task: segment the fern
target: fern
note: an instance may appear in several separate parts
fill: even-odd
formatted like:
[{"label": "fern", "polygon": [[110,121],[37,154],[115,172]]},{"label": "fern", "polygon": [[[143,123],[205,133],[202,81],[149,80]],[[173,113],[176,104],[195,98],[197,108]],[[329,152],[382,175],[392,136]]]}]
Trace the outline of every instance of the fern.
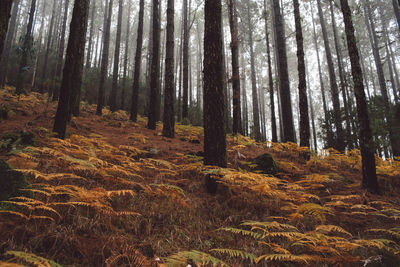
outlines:
[{"label": "fern", "polygon": [[344,234],[350,236],[352,236],[352,234],[351,234],[342,228],[338,226],[332,225],[320,225],[316,227],[316,231],[317,231],[325,233],[328,232],[326,233],[336,232]]},{"label": "fern", "polygon": [[28,253],[20,251],[7,251],[4,255],[11,258],[10,260],[29,264],[34,266],[41,267],[62,267],[62,266],[51,260],[49,260],[31,253]]},{"label": "fern", "polygon": [[260,263],[262,261],[271,262],[269,261],[282,262],[289,262],[304,263],[308,264],[311,262],[321,262],[324,260],[323,259],[317,256],[303,255],[281,254],[270,254],[266,255],[262,255],[256,259],[256,263]]},{"label": "fern", "polygon": [[233,258],[239,258],[246,261],[249,261],[254,264],[257,257],[255,254],[245,252],[245,251],[229,249],[212,249],[211,252],[216,252],[220,254],[226,254]]},{"label": "fern", "polygon": [[297,212],[307,215],[309,215],[320,221],[322,223],[324,223],[326,220],[326,215],[331,214],[331,209],[327,207],[324,207],[320,205],[313,203],[305,203],[307,204],[303,204],[297,208]]},{"label": "fern", "polygon": [[201,266],[206,265],[218,266],[223,267],[229,267],[229,265],[221,260],[218,259],[214,257],[209,254],[195,250],[191,250],[193,251],[185,251],[179,252],[163,259],[165,261],[165,265],[168,267],[177,267],[186,266],[189,260],[190,261],[194,261],[192,262]]}]

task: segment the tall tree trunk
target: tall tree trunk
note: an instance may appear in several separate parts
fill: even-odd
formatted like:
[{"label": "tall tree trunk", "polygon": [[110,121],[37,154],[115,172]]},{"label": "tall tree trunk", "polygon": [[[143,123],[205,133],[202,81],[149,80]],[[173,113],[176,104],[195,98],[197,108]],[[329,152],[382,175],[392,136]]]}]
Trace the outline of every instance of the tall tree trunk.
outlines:
[{"label": "tall tree trunk", "polygon": [[251,1],[247,0],[247,21],[249,29],[248,36],[249,45],[250,51],[251,71],[252,93],[253,115],[253,132],[255,140],[260,141],[261,141],[260,124],[258,97],[255,68],[255,61],[253,37],[253,26],[251,21],[250,8],[250,2]]},{"label": "tall tree trunk", "polygon": [[232,79],[233,97],[233,134],[239,134],[237,133],[243,134],[242,130],[241,121],[241,112],[240,89],[240,84],[239,61],[238,53],[239,51],[239,42],[237,24],[237,19],[236,0],[229,0],[229,19],[231,35],[231,42],[232,64],[232,76],[231,81]]},{"label": "tall tree trunk", "polygon": [[[223,87],[223,74],[222,36],[221,23],[222,9],[221,0],[205,0],[205,9],[204,58],[204,146],[204,161],[205,165],[211,165],[223,167],[227,167],[226,146],[225,108]],[[210,190],[215,192],[217,184],[212,178],[208,178],[215,182],[214,190]]]},{"label": "tall tree trunk", "polygon": [[[59,46],[58,56],[56,68],[56,78],[61,79],[63,63],[64,53],[66,27],[68,15],[69,0],[65,0],[64,12],[63,21],[62,25],[61,38]],[[59,89],[55,88],[53,96],[53,101],[54,101],[58,100],[59,94]]]},{"label": "tall tree trunk", "polygon": [[119,0],[118,22],[117,27],[117,32],[115,45],[115,49],[113,71],[113,75],[112,88],[110,96],[110,110],[114,113],[117,109],[117,104],[116,100],[118,88],[119,69],[120,55],[121,31],[122,25],[123,4],[123,0]]},{"label": "tall tree trunk", "polygon": [[83,68],[86,37],[88,18],[90,0],[75,0],[70,28],[70,32],[67,49],[65,66],[63,72],[63,76],[60,93],[60,100],[59,100],[54,124],[53,131],[57,133],[59,138],[65,139],[67,123],[69,118],[71,103],[73,100],[74,91],[81,89],[76,87],[81,85],[82,77],[82,72]]},{"label": "tall tree trunk", "polygon": [[334,2],[330,1],[330,7],[332,26],[334,37],[335,48],[337,56],[339,76],[340,81],[340,85],[343,101],[344,110],[345,114],[346,130],[346,139],[349,150],[354,148],[354,140],[352,140],[352,136],[351,132],[352,132],[350,121],[349,105],[347,100],[345,84],[343,67],[341,50],[338,36],[337,32],[336,21],[334,13],[333,3]]},{"label": "tall tree trunk", "polygon": [[281,109],[282,115],[283,135],[282,142],[295,142],[295,135],[293,123],[293,119],[291,99],[288,69],[286,49],[285,33],[284,28],[284,24],[282,16],[280,7],[279,0],[271,0],[273,11],[275,34],[277,54],[278,72],[279,76]]},{"label": "tall tree trunk", "polygon": [[26,30],[26,35],[25,33],[23,44],[18,73],[18,77],[16,87],[16,93],[19,94],[25,93],[24,84],[25,73],[27,72],[28,66],[27,67],[29,54],[31,50],[33,42],[32,33],[33,21],[35,12],[36,4],[36,0],[32,0],[30,9],[29,18]]},{"label": "tall tree trunk", "polygon": [[367,0],[364,6],[364,8],[368,17],[368,21],[371,35],[372,35],[372,47],[375,64],[378,76],[379,84],[382,97],[383,97],[385,109],[386,127],[388,131],[391,145],[392,147],[394,157],[400,156],[400,152],[394,144],[399,137],[395,137],[393,132],[391,119],[390,104],[387,89],[386,81],[384,75],[380,53],[378,39],[375,28],[375,23],[373,18],[369,0]]},{"label": "tall tree trunk", "polygon": [[126,83],[128,76],[128,64],[129,52],[129,48],[130,20],[131,8],[132,2],[129,0],[127,1],[129,2],[128,7],[127,22],[126,27],[125,44],[124,61],[123,80],[121,96],[120,108],[123,110],[125,106],[125,99]]},{"label": "tall tree trunk", "polygon": [[346,35],[351,64],[351,68],[354,84],[354,90],[357,103],[357,110],[360,129],[360,142],[362,161],[362,165],[363,177],[362,186],[369,191],[373,193],[379,193],[379,185],[377,180],[376,171],[374,148],[371,129],[370,126],[368,111],[365,95],[362,73],[356,39],[354,35],[355,30],[354,29],[349,6],[347,0],[340,0],[345,26]]},{"label": "tall tree trunk", "polygon": [[132,95],[131,114],[130,119],[135,122],[137,121],[138,107],[138,99],[140,83],[140,76],[142,56],[143,38],[143,30],[144,8],[144,0],[140,0],[138,29],[137,32],[137,41],[135,59],[135,64],[133,82]]},{"label": "tall tree trunk", "polygon": [[300,120],[300,146],[310,147],[310,126],[308,110],[307,89],[306,74],[306,70],[304,56],[303,37],[299,4],[299,0],[293,0],[296,31],[297,53],[298,65],[299,85],[298,84],[299,92],[299,98]]},{"label": "tall tree trunk", "polygon": [[[12,13],[9,25],[7,36],[5,42],[4,48],[0,51],[1,55],[0,66],[0,88],[4,87],[7,75],[9,57],[12,45],[12,40],[13,40],[16,33],[16,23],[18,11],[20,0],[14,0],[13,2]],[[7,4],[4,5],[7,11]],[[11,0],[8,2],[12,2]]]},{"label": "tall tree trunk", "polygon": [[102,110],[104,105],[104,101],[105,81],[107,77],[107,72],[109,57],[110,34],[112,11],[113,0],[110,0],[108,6],[107,19],[106,26],[104,29],[102,59],[100,74],[100,82],[98,94],[98,102],[97,104],[96,115],[102,115]]},{"label": "tall tree trunk", "polygon": [[4,46],[5,41],[8,28],[8,27],[13,0],[2,0],[2,2],[0,8],[0,53],[2,53]]},{"label": "tall tree trunk", "polygon": [[342,125],[342,121],[341,114],[338,88],[336,80],[336,76],[329,42],[323,11],[322,12],[321,0],[317,0],[318,13],[319,15],[321,28],[325,47],[325,51],[327,62],[329,74],[332,101],[333,105],[334,117],[334,122],[336,130],[336,138],[334,148],[340,151],[345,151],[345,137]]},{"label": "tall tree trunk", "polygon": [[150,89],[150,101],[148,119],[148,128],[154,130],[156,129],[156,124],[159,119],[160,109],[160,105],[158,105],[160,96],[160,86],[159,82],[160,72],[160,35],[159,0],[153,0],[153,39],[152,56]]},{"label": "tall tree trunk", "polygon": [[[51,45],[53,34],[54,21],[56,14],[56,9],[57,5],[55,4],[58,3],[54,0],[53,3],[52,15],[51,17],[48,34],[47,39],[47,43],[43,65],[41,81],[40,92],[43,93],[44,93],[44,89],[46,81],[47,75],[47,70],[49,55],[50,55]],[[49,93],[51,92],[49,91],[48,91]]]},{"label": "tall tree trunk", "polygon": [[264,0],[264,15],[265,25],[266,43],[267,53],[268,75],[268,79],[270,99],[271,125],[272,142],[276,142],[278,141],[277,134],[277,129],[276,120],[275,109],[274,92],[274,88],[272,72],[271,54],[270,47],[269,31],[268,24],[267,4],[267,0]]},{"label": "tall tree trunk", "polygon": [[36,47],[37,52],[36,53],[35,61],[33,69],[33,76],[31,86],[32,84],[32,88],[36,88],[36,85],[38,73],[37,69],[39,64],[39,58],[41,54],[42,46],[42,39],[44,44],[44,42],[43,33],[44,29],[46,14],[46,9],[47,5],[45,4],[42,5],[42,10],[41,12],[42,16],[40,24],[39,35]]},{"label": "tall tree trunk", "polygon": [[188,2],[187,0],[183,0],[183,14],[184,20],[183,27],[184,31],[183,36],[183,88],[182,109],[182,118],[188,118],[188,102],[189,70],[189,38],[188,17]]},{"label": "tall tree trunk", "polygon": [[171,138],[175,137],[174,136],[174,127],[175,123],[174,114],[174,101],[175,95],[174,72],[174,9],[174,0],[168,0],[167,13],[167,38],[166,45],[165,68],[165,82],[164,105],[163,128],[163,136]]},{"label": "tall tree trunk", "polygon": [[395,0],[392,0],[392,4],[393,4],[394,11],[399,29],[400,31],[400,12],[399,7],[400,3]]},{"label": "tall tree trunk", "polygon": [[242,115],[242,124],[243,134],[247,136],[248,134],[248,114],[247,99],[246,80],[245,62],[244,55],[243,53],[240,53],[241,57],[241,59],[242,77],[241,76],[242,81],[241,86],[242,84],[242,101],[243,105],[242,110],[243,110]]},{"label": "tall tree trunk", "polygon": [[91,67],[92,53],[92,44],[93,40],[95,19],[96,7],[96,0],[91,0],[92,2],[91,12],[91,16],[90,20],[91,20],[90,24],[89,35],[89,41],[87,54],[86,61],[86,69],[88,69]]},{"label": "tall tree trunk", "polygon": [[312,92],[309,79],[309,75],[308,69],[306,69],[307,73],[306,77],[307,79],[307,85],[310,89],[308,92],[308,102],[310,111],[311,119],[312,130],[313,140],[314,149],[317,153],[318,152],[317,135],[316,130],[315,115],[314,108],[312,100],[313,99],[312,94]]}]

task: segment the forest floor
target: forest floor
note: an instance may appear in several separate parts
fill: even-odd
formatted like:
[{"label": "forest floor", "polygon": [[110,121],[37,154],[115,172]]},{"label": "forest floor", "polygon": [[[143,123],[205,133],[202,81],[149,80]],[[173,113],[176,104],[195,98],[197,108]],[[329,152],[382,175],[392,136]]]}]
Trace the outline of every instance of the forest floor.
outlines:
[{"label": "forest floor", "polygon": [[[82,104],[81,116],[72,119],[66,140],[55,139],[51,133],[57,103],[47,102],[46,95],[34,94],[14,96],[12,87],[0,91],[0,107],[8,111],[8,118],[0,122],[0,159],[6,160],[9,165],[28,176],[31,187],[23,190],[25,195],[15,196],[0,203],[0,266],[10,263],[42,266],[85,266],[181,266],[211,263],[233,266],[274,266],[321,265],[386,266],[400,266],[400,162],[377,159],[377,171],[383,195],[372,195],[361,189],[361,167],[359,151],[355,150],[342,154],[330,149],[318,154],[313,153],[308,161],[307,150],[294,144],[258,143],[249,138],[228,136],[228,169],[202,165],[203,128],[177,124],[175,139],[164,138],[161,134],[162,124],[157,125],[157,130],[146,130],[146,119],[140,117],[137,123],[131,122],[127,113],[123,111],[112,113],[105,109],[102,116],[95,116],[95,106]],[[265,152],[273,155],[279,172],[271,176],[260,173],[254,159]],[[21,140],[13,142],[6,139],[8,133],[32,132],[37,140],[34,146],[23,146]],[[214,178],[221,184],[216,195],[208,195],[204,183],[206,177]]]}]

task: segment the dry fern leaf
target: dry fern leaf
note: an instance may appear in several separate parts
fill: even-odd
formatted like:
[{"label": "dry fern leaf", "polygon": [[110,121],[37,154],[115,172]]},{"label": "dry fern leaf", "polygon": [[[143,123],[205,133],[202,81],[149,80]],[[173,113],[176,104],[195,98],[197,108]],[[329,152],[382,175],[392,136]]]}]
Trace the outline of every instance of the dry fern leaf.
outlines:
[{"label": "dry fern leaf", "polygon": [[137,194],[132,190],[115,190],[113,191],[107,191],[106,195],[109,197],[118,196],[127,196],[127,195],[131,196],[135,196]]},{"label": "dry fern leaf", "polygon": [[341,233],[347,235],[351,237],[352,235],[352,234],[348,232],[341,227],[334,225],[318,225],[315,230],[324,233],[329,233],[334,232]]},{"label": "dry fern leaf", "polygon": [[239,250],[229,249],[213,249],[209,250],[212,252],[216,252],[220,254],[225,254],[229,255],[232,258],[240,258],[240,259],[249,261],[254,264],[257,257],[255,254],[254,254]]},{"label": "dry fern leaf", "polygon": [[190,251],[185,251],[179,252],[163,259],[165,261],[165,265],[168,267],[177,267],[186,266],[188,261],[188,260],[192,260],[195,264],[202,266],[206,266],[210,265],[212,266],[229,267],[229,265],[222,261],[206,253],[194,250]]},{"label": "dry fern leaf", "polygon": [[317,256],[306,255],[302,255],[282,254],[270,254],[266,255],[263,255],[257,258],[256,261],[257,264],[262,261],[271,262],[269,261],[280,262],[291,262],[304,263],[308,264],[310,262],[321,262],[322,260],[321,258]]}]

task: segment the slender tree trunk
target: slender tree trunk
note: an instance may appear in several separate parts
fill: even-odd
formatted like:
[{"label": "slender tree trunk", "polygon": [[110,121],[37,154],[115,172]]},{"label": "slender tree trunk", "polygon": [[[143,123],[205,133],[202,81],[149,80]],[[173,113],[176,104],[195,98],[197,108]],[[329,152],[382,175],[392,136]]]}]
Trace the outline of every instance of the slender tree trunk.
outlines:
[{"label": "slender tree trunk", "polygon": [[188,118],[188,98],[189,68],[189,38],[188,17],[188,2],[187,0],[183,0],[184,9],[183,10],[184,22],[183,27],[184,31],[183,36],[183,89],[182,110],[182,118]]},{"label": "slender tree trunk", "polygon": [[387,89],[386,81],[384,75],[381,58],[379,50],[379,46],[378,39],[375,28],[375,22],[374,22],[370,5],[370,2],[367,0],[364,6],[364,8],[369,19],[368,21],[369,23],[370,31],[372,35],[372,47],[375,64],[377,71],[380,89],[384,102],[385,109],[386,127],[389,133],[390,142],[393,150],[393,154],[395,157],[400,156],[400,153],[394,144],[396,142],[396,138],[400,138],[400,137],[395,137],[393,133],[391,118],[390,105]]},{"label": "slender tree trunk", "polygon": [[44,44],[43,36],[43,32],[45,23],[46,13],[46,9],[47,5],[45,4],[43,4],[41,13],[42,15],[39,32],[39,35],[36,47],[37,52],[36,53],[35,61],[33,69],[33,75],[32,82],[31,84],[32,88],[36,88],[36,85],[38,73],[37,69],[38,69],[39,62],[39,58],[41,54],[42,46],[42,39]]},{"label": "slender tree trunk", "polygon": [[[54,21],[56,14],[56,9],[57,5],[55,0],[53,2],[52,16],[51,17],[48,35],[47,38],[47,43],[43,65],[41,81],[40,92],[43,93],[44,93],[44,89],[46,81],[47,75],[47,70],[49,55],[50,55],[51,45],[53,34]],[[48,91],[50,94],[50,88],[47,89],[49,89]]]},{"label": "slender tree trunk", "polygon": [[143,30],[144,8],[144,0],[140,0],[139,14],[139,18],[137,34],[137,41],[135,59],[134,80],[133,82],[132,97],[131,114],[130,119],[135,122],[137,121],[138,107],[138,99],[140,83],[140,76],[142,56],[143,38]]},{"label": "slender tree trunk", "polygon": [[310,126],[308,110],[307,90],[306,75],[306,70],[304,56],[303,38],[300,13],[299,2],[298,0],[293,0],[296,31],[297,53],[298,63],[299,85],[299,97],[300,119],[300,146],[310,147]]},{"label": "slender tree trunk", "polygon": [[[222,9],[221,0],[205,0],[205,16],[204,55],[204,142],[204,161],[205,165],[211,165],[223,167],[227,167],[226,144],[225,109],[225,105],[223,87],[223,74],[222,36],[221,23]],[[213,179],[216,188],[216,183]]]},{"label": "slender tree trunk", "polygon": [[244,55],[245,54],[241,53],[241,58],[242,78],[241,76],[242,81],[241,86],[242,84],[242,101],[243,105],[242,110],[243,110],[242,124],[243,133],[244,135],[248,135],[248,115],[247,98],[246,81],[246,77],[245,62]]},{"label": "slender tree trunk", "polygon": [[10,15],[13,1],[11,0],[2,0],[2,2],[0,6],[0,52],[1,54],[4,49],[4,45],[8,28],[9,21],[11,14]]},{"label": "slender tree trunk", "polygon": [[88,18],[90,0],[75,0],[70,28],[70,34],[67,49],[65,66],[63,72],[63,76],[60,93],[60,99],[58,103],[58,106],[54,123],[53,131],[57,133],[59,138],[65,138],[67,124],[69,117],[71,105],[71,101],[73,101],[73,91],[80,90],[77,86],[80,86],[82,79],[82,74],[83,68],[86,37]]},{"label": "slender tree trunk", "polygon": [[110,34],[112,11],[113,0],[110,0],[108,6],[108,16],[106,26],[104,29],[104,39],[102,56],[102,60],[100,74],[100,82],[98,94],[98,100],[96,114],[97,115],[101,116],[102,114],[102,110],[104,105],[104,101],[105,81],[107,77],[107,72],[109,57]]},{"label": "slender tree trunk", "polygon": [[394,11],[399,29],[400,31],[400,12],[399,8],[400,2],[395,1],[397,0],[392,0],[392,4],[393,4]]},{"label": "slender tree trunk", "polygon": [[239,42],[237,24],[237,19],[236,0],[229,0],[229,19],[231,35],[231,42],[232,64],[232,76],[231,81],[232,79],[233,99],[233,134],[239,134],[237,133],[243,134],[241,124],[241,112],[240,89],[240,84],[239,61],[238,53],[239,51]]},{"label": "slender tree trunk", "polygon": [[374,147],[372,138],[372,134],[370,126],[368,111],[365,94],[359,55],[356,38],[355,39],[354,32],[355,32],[351,16],[351,12],[347,0],[340,0],[342,12],[344,19],[347,42],[350,57],[352,74],[354,83],[354,90],[357,103],[357,110],[360,129],[360,142],[362,161],[362,166],[363,176],[362,187],[373,193],[378,193],[380,192],[376,174],[376,167],[375,162]]},{"label": "slender tree trunk", "polygon": [[32,33],[33,21],[35,12],[36,4],[36,0],[32,0],[30,9],[29,18],[23,43],[22,53],[19,66],[17,83],[16,86],[16,93],[19,94],[25,93],[24,84],[25,73],[27,72],[28,66],[28,59],[33,43]]},{"label": "slender tree trunk", "polygon": [[334,37],[335,48],[337,56],[338,64],[339,77],[340,81],[340,85],[343,101],[344,110],[345,114],[346,130],[346,138],[349,149],[353,149],[354,147],[354,143],[352,139],[350,120],[350,118],[349,107],[345,90],[346,90],[344,76],[341,50],[339,42],[339,40],[337,32],[336,21],[334,13],[333,4],[331,0],[330,3],[330,7],[332,26]]},{"label": "slender tree trunk", "polygon": [[[59,47],[57,63],[56,68],[56,78],[61,79],[63,63],[64,53],[66,27],[68,15],[69,0],[65,0],[64,12],[63,21],[61,34],[61,38]],[[54,101],[58,100],[59,94],[59,89],[55,87],[53,97],[53,101]],[[95,1],[97,0],[93,0],[91,1]]]},{"label": "slender tree trunk", "polygon": [[128,73],[128,64],[129,50],[129,46],[130,22],[131,6],[132,4],[130,0],[127,1],[129,2],[128,7],[127,21],[126,28],[125,44],[124,61],[123,80],[120,106],[122,110],[123,110],[125,106],[125,96],[126,84]]},{"label": "slender tree trunk", "polygon": [[277,142],[277,130],[276,119],[275,110],[274,93],[274,89],[272,71],[271,55],[270,46],[269,32],[268,25],[267,2],[267,0],[264,0],[264,15],[265,25],[266,43],[267,53],[268,75],[268,79],[270,99],[271,125],[272,142]]},{"label": "slender tree trunk", "polygon": [[110,96],[110,110],[114,113],[117,109],[117,104],[116,100],[118,88],[119,69],[120,55],[121,31],[122,25],[123,4],[123,0],[119,0],[118,22],[117,27],[117,32],[115,45],[115,49],[113,71],[113,75],[112,88]]},{"label": "slender tree trunk", "polygon": [[260,124],[260,117],[258,100],[258,96],[256,80],[255,65],[255,61],[253,37],[253,26],[251,21],[250,8],[250,1],[248,0],[247,3],[247,21],[249,29],[248,36],[249,45],[250,51],[251,71],[252,93],[253,115],[253,132],[255,140],[260,141],[261,141]]},{"label": "slender tree trunk", "polygon": [[[1,47],[4,46],[0,44],[0,51],[1,55],[0,66],[0,88],[4,88],[7,75],[9,57],[12,45],[12,40],[14,39],[16,28],[16,22],[20,0],[15,0],[13,1],[9,0],[10,3],[13,2],[12,13],[6,38],[4,48]],[[6,16],[7,10],[8,7],[6,3],[1,7],[2,11],[0,11],[2,17],[4,11]],[[0,40],[2,40],[3,36],[0,36]],[[0,24],[3,23],[5,22],[0,22]],[[8,26],[8,22],[7,20],[7,24]]]},{"label": "slender tree trunk", "polygon": [[279,3],[279,0],[272,0],[274,23],[277,54],[277,58],[280,88],[279,89],[280,93],[281,109],[282,114],[283,136],[282,142],[295,142],[295,134],[293,124],[293,117],[291,99],[289,79],[288,70],[286,48],[284,25]]},{"label": "slender tree trunk", "polygon": [[160,40],[159,7],[159,0],[153,0],[153,36],[152,59],[151,70],[150,93],[150,101],[148,119],[148,123],[147,128],[154,130],[156,129],[156,124],[159,119],[160,107],[157,103],[159,103],[160,93],[159,81],[160,73]]},{"label": "slender tree trunk", "polygon": [[340,107],[339,95],[338,88],[336,80],[336,76],[328,37],[325,22],[323,11],[322,12],[321,0],[317,0],[317,4],[320,21],[322,33],[325,47],[325,51],[330,80],[331,94],[333,106],[334,116],[334,122],[336,130],[336,138],[334,148],[340,151],[345,151],[345,137],[342,125],[342,121]]},{"label": "slender tree trunk", "polygon": [[316,130],[315,115],[314,108],[312,100],[313,99],[312,94],[312,92],[309,79],[309,75],[308,69],[306,69],[307,73],[306,78],[307,76],[307,85],[310,89],[308,92],[308,102],[310,111],[311,119],[312,130],[313,140],[314,149],[317,153],[318,151],[317,137]]},{"label": "slender tree trunk", "polygon": [[[398,70],[397,70],[395,57],[392,49],[390,40],[388,40],[388,43],[390,55],[390,59],[392,63],[394,74],[396,82],[397,85],[395,90],[399,91],[398,92],[398,96],[400,93],[400,82]],[[400,96],[399,97],[400,99]]]},{"label": "slender tree trunk", "polygon": [[167,39],[166,46],[165,69],[165,84],[164,105],[163,128],[163,136],[171,138],[175,137],[174,136],[174,127],[175,123],[174,114],[174,101],[175,95],[174,72],[174,0],[168,0],[167,13]]},{"label": "slender tree trunk", "polygon": [[96,6],[96,0],[91,0],[92,2],[91,12],[91,16],[90,20],[91,20],[90,24],[89,37],[89,41],[87,54],[86,61],[86,69],[88,69],[91,67],[92,53],[92,46],[94,31],[94,26]]}]

